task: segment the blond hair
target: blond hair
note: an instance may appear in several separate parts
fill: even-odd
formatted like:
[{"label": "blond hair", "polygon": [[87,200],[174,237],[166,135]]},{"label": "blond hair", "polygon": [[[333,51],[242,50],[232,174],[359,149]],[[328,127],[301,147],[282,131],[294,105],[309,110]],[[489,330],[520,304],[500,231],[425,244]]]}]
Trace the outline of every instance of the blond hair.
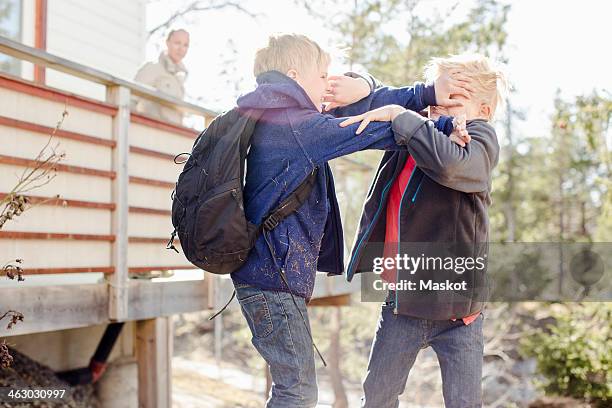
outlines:
[{"label": "blond hair", "polygon": [[434,82],[442,73],[457,71],[470,78],[470,84],[475,90],[473,95],[478,101],[491,105],[491,118],[492,118],[498,106],[503,107],[505,101],[508,85],[505,75],[501,69],[497,67],[485,56],[478,54],[462,54],[458,55],[452,55],[446,58],[432,58],[425,68],[425,77],[428,82]]},{"label": "blond hair", "polygon": [[303,71],[314,68],[319,68],[329,64],[331,59],[330,54],[325,51],[314,41],[303,35],[295,34],[277,34],[269,37],[268,45],[258,50],[256,53],[254,64],[254,75],[257,76],[265,71],[275,70],[284,74],[293,69],[304,72]]}]

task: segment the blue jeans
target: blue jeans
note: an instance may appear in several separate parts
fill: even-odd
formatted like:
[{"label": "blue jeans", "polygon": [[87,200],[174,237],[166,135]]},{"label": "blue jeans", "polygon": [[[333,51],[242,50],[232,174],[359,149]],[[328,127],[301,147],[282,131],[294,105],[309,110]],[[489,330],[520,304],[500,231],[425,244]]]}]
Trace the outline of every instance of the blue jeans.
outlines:
[{"label": "blue jeans", "polygon": [[[289,293],[274,291],[263,290],[250,285],[235,284],[238,300],[252,334],[252,343],[262,357],[269,365],[273,384],[266,408],[312,408],[316,406],[318,397],[313,346],[303,321]],[[295,300],[304,317],[309,325],[305,299],[295,295]]]},{"label": "blue jeans", "polygon": [[482,396],[481,387],[483,352],[482,314],[469,325],[465,325],[462,320],[452,321],[439,321],[418,319],[403,315],[394,315],[392,302],[387,302],[383,305],[369,359],[367,371],[363,386],[362,408],[397,408],[399,404],[398,396],[404,392],[409,372],[420,350],[431,346],[436,353],[440,365],[443,385],[443,394],[446,408],[473,408],[482,406]]}]

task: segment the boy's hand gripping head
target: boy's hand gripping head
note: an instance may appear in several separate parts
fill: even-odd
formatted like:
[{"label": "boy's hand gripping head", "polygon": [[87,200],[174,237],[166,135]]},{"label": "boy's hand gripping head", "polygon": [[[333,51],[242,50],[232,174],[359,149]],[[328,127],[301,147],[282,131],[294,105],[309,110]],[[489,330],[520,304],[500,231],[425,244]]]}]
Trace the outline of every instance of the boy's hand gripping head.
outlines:
[{"label": "boy's hand gripping head", "polygon": [[440,106],[430,107],[430,118],[435,119],[441,115],[457,117],[465,115],[466,120],[482,119],[488,121],[492,120],[497,106],[503,103],[503,96],[507,85],[503,73],[492,64],[487,57],[475,54],[464,54],[451,56],[447,58],[435,58],[430,61],[425,70],[425,76],[428,80],[437,83],[439,79],[449,75],[464,83],[470,90],[469,94],[450,89],[449,100],[461,103],[455,106]]},{"label": "boy's hand gripping head", "polygon": [[457,117],[454,117],[453,122],[453,130],[449,138],[453,142],[463,147],[470,142],[471,138],[467,131],[466,124],[466,116],[463,114]]}]

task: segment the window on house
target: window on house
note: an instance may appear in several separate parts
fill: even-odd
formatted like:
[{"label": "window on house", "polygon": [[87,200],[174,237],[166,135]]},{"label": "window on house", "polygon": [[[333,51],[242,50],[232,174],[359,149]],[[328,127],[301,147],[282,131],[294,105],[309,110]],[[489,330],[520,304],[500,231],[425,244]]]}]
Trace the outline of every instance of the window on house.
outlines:
[{"label": "window on house", "polygon": [[[22,0],[0,0],[0,36],[6,37],[13,40],[22,41]],[[21,71],[21,64],[19,60],[9,56],[0,53],[0,70],[15,75],[20,75]]]}]

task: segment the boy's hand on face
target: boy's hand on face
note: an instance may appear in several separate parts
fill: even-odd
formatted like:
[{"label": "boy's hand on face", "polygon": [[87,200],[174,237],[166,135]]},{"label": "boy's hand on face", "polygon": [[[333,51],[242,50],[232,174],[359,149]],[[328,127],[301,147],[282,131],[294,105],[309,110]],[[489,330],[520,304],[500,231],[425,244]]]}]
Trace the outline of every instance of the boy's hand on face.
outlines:
[{"label": "boy's hand on face", "polygon": [[470,99],[472,95],[470,93],[474,92],[474,88],[470,84],[470,78],[463,74],[457,71],[452,72],[442,72],[438,78],[434,83],[435,92],[437,105],[447,107],[463,106],[463,104],[460,100],[454,99],[450,99],[451,95],[463,95],[465,98]]},{"label": "boy's hand on face", "polygon": [[344,75],[339,76],[328,76],[328,87],[327,92],[324,96],[324,102],[330,102],[326,105],[325,110],[328,111],[341,106],[345,106],[357,102],[370,94],[370,86],[366,80],[362,78],[354,78]]},{"label": "boy's hand on face", "polygon": [[467,131],[466,126],[466,115],[461,115],[454,118],[453,122],[454,128],[449,138],[453,142],[463,147],[472,140]]},{"label": "boy's hand on face", "polygon": [[340,123],[340,127],[345,127],[355,123],[361,122],[355,134],[360,134],[367,126],[371,121],[379,121],[383,122],[388,121],[392,121],[400,114],[406,111],[404,107],[397,105],[388,105],[370,111],[360,115],[350,117]]}]

